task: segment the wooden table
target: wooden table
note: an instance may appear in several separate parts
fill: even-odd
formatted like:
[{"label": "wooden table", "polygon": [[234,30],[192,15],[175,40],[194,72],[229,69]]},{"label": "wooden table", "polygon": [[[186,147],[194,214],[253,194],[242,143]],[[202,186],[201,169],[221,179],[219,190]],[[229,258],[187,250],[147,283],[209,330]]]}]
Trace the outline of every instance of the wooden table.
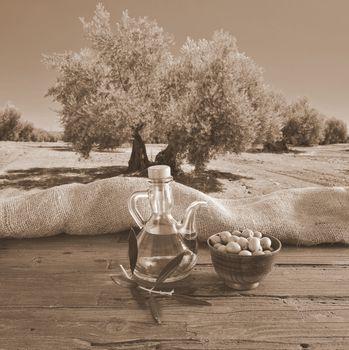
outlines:
[{"label": "wooden table", "polygon": [[127,265],[127,245],[125,235],[109,235],[90,237],[75,237],[63,236],[41,239],[19,240],[0,240],[0,349],[12,350],[33,349],[57,350],[64,349],[232,349],[349,349],[349,250],[345,247],[320,247],[306,248],[284,247],[271,274],[254,291],[240,292],[230,290],[222,284],[212,268],[208,250],[201,246],[199,263],[185,284],[198,289],[192,295],[211,302],[213,306],[195,306],[182,304],[169,298],[160,298],[163,325],[155,324],[148,309],[141,308],[133,298],[129,290],[115,285],[109,275],[119,273],[119,263]]}]

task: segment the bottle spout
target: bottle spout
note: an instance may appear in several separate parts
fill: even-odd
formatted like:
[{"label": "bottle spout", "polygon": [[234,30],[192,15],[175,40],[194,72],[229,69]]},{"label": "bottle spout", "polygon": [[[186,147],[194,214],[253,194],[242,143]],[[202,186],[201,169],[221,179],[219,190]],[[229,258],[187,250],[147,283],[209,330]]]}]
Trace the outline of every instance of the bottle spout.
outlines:
[{"label": "bottle spout", "polygon": [[203,201],[196,201],[192,203],[191,203],[187,209],[186,208],[185,214],[183,219],[179,225],[179,232],[183,235],[187,235],[196,234],[195,219],[195,214],[197,209],[202,206],[207,206],[207,202]]}]

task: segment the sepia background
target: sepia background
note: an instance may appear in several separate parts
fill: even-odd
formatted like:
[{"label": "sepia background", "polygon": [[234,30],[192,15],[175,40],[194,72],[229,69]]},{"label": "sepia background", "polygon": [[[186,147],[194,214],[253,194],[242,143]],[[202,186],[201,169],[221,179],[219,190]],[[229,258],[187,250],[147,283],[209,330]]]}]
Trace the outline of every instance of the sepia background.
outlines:
[{"label": "sepia background", "polygon": [[[186,136],[180,131],[172,140],[179,140],[181,149],[176,155],[182,174],[175,179],[216,196],[229,197],[247,197],[295,187],[349,185],[347,133],[346,127],[349,122],[349,48],[348,44],[349,22],[347,18],[349,3],[344,0],[246,0],[137,1],[103,0],[103,5],[110,14],[112,25],[120,21],[123,11],[128,10],[129,18],[148,17],[173,36],[174,44],[170,49],[173,57],[180,57],[180,49],[190,36],[197,44],[201,38],[210,39],[215,30],[222,29],[236,38],[239,52],[244,54],[263,70],[263,86],[269,84],[273,92],[282,96],[281,104],[288,104],[285,114],[291,133],[293,125],[289,121],[295,113],[299,129],[291,137],[285,133],[281,143],[275,145],[266,139],[269,130],[264,130],[264,136],[251,142],[254,126],[245,121],[237,127],[223,127],[219,131],[208,125],[218,135],[207,137],[205,128],[195,131],[195,113],[187,121],[193,131]],[[157,127],[148,117],[148,129],[138,145],[135,130],[137,113],[127,113],[122,117],[132,124],[128,129],[109,128],[108,124],[97,125],[97,119],[90,131],[99,133],[96,139],[80,139],[82,133],[79,125],[64,129],[58,111],[64,105],[54,102],[55,93],[45,97],[48,91],[60,79],[60,73],[43,62],[43,55],[55,57],[54,53],[75,52],[90,45],[86,38],[80,18],[92,19],[98,1],[86,0],[32,0],[0,0],[0,106],[11,105],[24,123],[20,128],[28,133],[23,136],[18,130],[10,137],[0,136],[0,189],[35,190],[73,182],[89,182],[102,178],[125,174],[144,175],[146,166],[165,159],[168,164],[171,155],[160,153],[169,149],[164,129],[160,128],[158,134],[153,135]],[[321,121],[334,117],[341,133],[329,141],[318,135],[314,138],[299,141],[300,128],[307,129],[308,125],[301,119],[313,115],[316,123],[308,127],[320,128]],[[261,111],[259,124],[267,128],[275,122],[275,118]],[[138,108],[139,103],[134,103],[136,95],[130,94],[127,109]],[[182,112],[172,116],[173,120],[185,121]],[[62,142],[63,130],[74,133]],[[134,155],[146,162],[134,164]],[[147,142],[146,153],[142,151],[142,141]],[[171,111],[161,111],[166,119]],[[240,139],[228,138],[239,133]],[[42,141],[59,141],[46,144]],[[197,114],[203,121],[205,115]],[[217,111],[211,110],[213,118]],[[229,117],[223,123],[230,123]]]},{"label": "sepia background", "polygon": [[[151,0],[141,1],[106,0],[102,2],[111,14],[114,21],[118,21],[123,10],[128,9],[131,17],[146,16],[157,20],[158,24],[174,35],[176,44],[174,50],[178,49],[189,35],[194,39],[211,37],[213,31],[221,28],[231,33],[237,38],[239,49],[255,60],[265,71],[265,77],[276,89],[280,90],[291,100],[299,96],[308,96],[313,106],[326,115],[339,117],[349,123],[349,101],[348,97],[349,85],[349,47],[348,43],[349,23],[347,16],[349,9],[349,3],[345,0],[224,0],[181,0],[171,1]],[[35,0],[31,1],[19,0],[0,0],[0,41],[1,45],[0,64],[0,106],[10,99],[21,111],[24,118],[33,122],[36,126],[51,130],[58,130],[60,125],[51,100],[44,97],[48,86],[54,81],[55,72],[46,69],[41,60],[41,53],[63,52],[67,50],[77,50],[85,45],[79,17],[90,18],[98,1],[88,0]]]},{"label": "sepia background", "polygon": [[[0,0],[0,349],[12,350],[133,349],[192,349],[349,350],[349,253],[349,136],[349,68],[349,0],[101,0],[102,4],[91,0]],[[147,189],[147,167],[156,164],[171,165],[175,223],[171,218],[172,201],[168,185],[153,192],[155,219],[137,239],[129,228],[136,225],[126,204],[134,191]],[[188,278],[176,284],[142,290],[125,275],[144,260],[144,272],[160,279],[172,277],[194,266],[198,254],[197,264]],[[197,211],[195,226],[191,202],[204,199],[208,205]],[[205,241],[212,234],[216,244],[209,250]],[[141,213],[146,212],[147,202],[137,202]],[[173,34],[174,46],[165,34]],[[196,235],[201,242],[197,251]],[[112,29],[107,24],[110,13]],[[84,27],[78,17],[85,17]]]}]

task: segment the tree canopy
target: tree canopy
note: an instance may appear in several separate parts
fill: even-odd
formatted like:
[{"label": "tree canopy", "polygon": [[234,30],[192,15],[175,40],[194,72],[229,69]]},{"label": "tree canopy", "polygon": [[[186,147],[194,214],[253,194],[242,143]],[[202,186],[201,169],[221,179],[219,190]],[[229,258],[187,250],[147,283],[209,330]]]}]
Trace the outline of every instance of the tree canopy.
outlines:
[{"label": "tree canopy", "polygon": [[202,169],[211,158],[222,152],[239,152],[258,144],[270,145],[281,139],[295,145],[309,145],[320,142],[323,122],[319,113],[310,107],[307,99],[301,99],[289,105],[283,95],[274,91],[264,80],[262,69],[249,57],[239,51],[235,39],[231,34],[221,31],[215,32],[210,40],[205,39],[195,40],[188,38],[176,56],[171,51],[174,39],[156,23],[145,17],[133,18],[124,12],[119,23],[111,24],[110,13],[99,3],[92,20],[81,19],[85,36],[89,45],[78,52],[69,52],[44,56],[44,63],[58,71],[57,81],[46,93],[61,105],[59,113],[65,132],[65,140],[70,141],[78,152],[87,157],[95,144],[101,149],[116,147],[133,138],[133,148],[129,165],[129,171],[141,170],[149,165],[144,140],[162,140],[168,147],[158,154],[156,161],[170,165],[175,170],[184,158],[198,169]]},{"label": "tree canopy", "polygon": [[188,39],[181,49],[180,54],[168,68],[168,72],[163,82],[162,104],[167,107],[167,136],[172,150],[177,150],[180,157],[184,157],[192,164],[199,169],[205,166],[209,159],[222,152],[240,152],[254,144],[268,140],[276,140],[281,136],[280,131],[281,127],[277,95],[265,84],[261,70],[252,59],[238,51],[235,38],[231,35],[222,31],[216,31],[211,40],[196,40]]},{"label": "tree canopy", "polygon": [[347,142],[348,135],[347,126],[345,122],[339,119],[333,117],[326,120],[325,123],[322,143],[325,144],[343,143]]},{"label": "tree canopy", "polygon": [[65,130],[66,138],[71,141],[76,149],[85,156],[89,155],[93,145],[97,144],[100,148],[111,148],[119,145],[131,138],[132,132],[142,125],[146,127],[145,132],[149,134],[158,119],[159,112],[158,95],[158,81],[164,67],[171,58],[169,47],[172,43],[172,39],[155,21],[151,21],[146,18],[129,18],[127,11],[123,13],[121,21],[114,26],[110,25],[110,15],[100,3],[96,9],[94,16],[90,22],[81,19],[85,36],[90,44],[88,48],[82,49],[79,53],[69,52],[44,56],[44,62],[49,66],[57,70],[59,74],[56,82],[46,93],[61,105],[60,115]]},{"label": "tree canopy", "polygon": [[15,139],[19,124],[20,124],[20,120],[21,114],[19,110],[14,106],[8,103],[3,107],[5,108],[0,109],[0,140],[4,141],[8,141],[13,140]]},{"label": "tree canopy", "polygon": [[319,144],[322,138],[322,134],[324,118],[316,109],[310,107],[309,101],[305,96],[292,103],[287,107],[286,114],[286,122],[283,128],[283,135],[286,142],[295,146],[309,146],[315,144]]},{"label": "tree canopy", "polygon": [[43,141],[54,142],[58,141],[59,137],[59,133],[48,132],[42,129],[36,128],[34,127],[33,123],[26,121],[21,119],[21,112],[14,105],[10,103],[6,103],[4,107],[0,109],[0,141],[37,141],[41,142]]}]

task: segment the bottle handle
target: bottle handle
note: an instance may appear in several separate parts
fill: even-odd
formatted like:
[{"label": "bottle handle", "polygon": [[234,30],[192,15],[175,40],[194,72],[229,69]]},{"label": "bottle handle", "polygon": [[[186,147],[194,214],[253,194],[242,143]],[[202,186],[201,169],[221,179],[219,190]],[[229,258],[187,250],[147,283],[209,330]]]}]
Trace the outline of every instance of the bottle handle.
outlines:
[{"label": "bottle handle", "polygon": [[139,227],[139,228],[143,228],[145,226],[146,222],[141,215],[137,207],[137,203],[138,199],[143,198],[149,198],[148,191],[135,191],[131,196],[128,201],[128,209],[131,215]]}]

